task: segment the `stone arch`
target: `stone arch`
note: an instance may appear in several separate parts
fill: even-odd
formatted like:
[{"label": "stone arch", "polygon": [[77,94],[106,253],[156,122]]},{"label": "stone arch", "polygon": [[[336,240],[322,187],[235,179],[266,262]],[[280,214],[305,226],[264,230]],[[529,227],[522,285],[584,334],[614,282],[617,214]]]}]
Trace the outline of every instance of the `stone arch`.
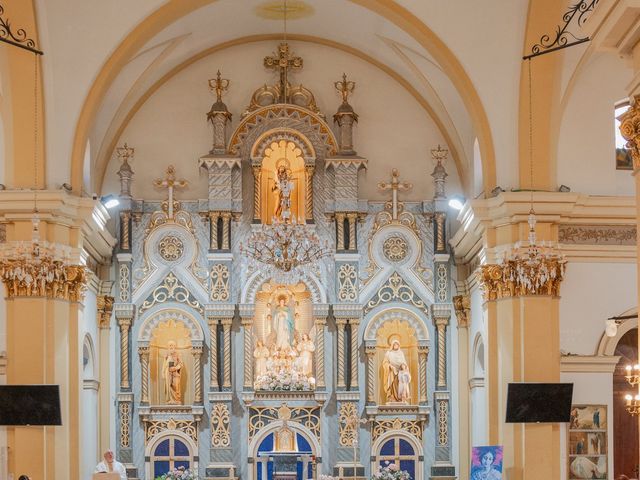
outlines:
[{"label": "stone arch", "polygon": [[[488,192],[495,186],[496,180],[495,154],[491,129],[486,113],[477,91],[461,63],[445,43],[426,25],[408,10],[395,2],[348,0],[380,16],[404,31],[429,52],[447,75],[460,95],[465,106],[468,111],[478,136],[483,163],[484,192]],[[174,22],[195,10],[217,0],[203,0],[195,2],[186,2],[173,0],[160,7],[141,22],[125,37],[99,71],[85,99],[77,122],[73,141],[70,178],[75,193],[79,193],[82,185],[82,153],[85,140],[88,137],[97,113],[108,90],[130,59],[134,55],[155,35]]]},{"label": "stone arch", "polygon": [[250,156],[253,164],[261,164],[264,157],[266,148],[268,148],[272,142],[276,142],[280,140],[285,140],[293,142],[302,152],[305,160],[305,164],[314,164],[316,157],[316,151],[311,141],[304,135],[298,131],[290,128],[274,128],[265,132],[259,137],[255,141],[251,149]]},{"label": "stone arch", "polygon": [[153,330],[162,322],[173,319],[183,323],[189,329],[191,336],[191,341],[195,344],[203,344],[205,336],[203,329],[200,323],[192,314],[183,309],[169,307],[158,310],[150,310],[146,315],[141,318],[142,322],[138,334],[138,343],[145,343],[150,341]]},{"label": "stone arch", "polygon": [[94,343],[92,338],[90,334],[86,333],[83,340],[83,380],[87,381],[87,380],[91,381],[96,379],[96,357]]},{"label": "stone arch", "polygon": [[615,354],[615,350],[620,340],[626,333],[635,328],[638,328],[638,320],[637,315],[638,311],[637,306],[620,314],[621,317],[636,315],[636,317],[623,320],[621,324],[617,326],[616,335],[612,337],[607,336],[606,333],[603,333],[598,346],[596,353],[599,356],[612,356]]},{"label": "stone arch", "polygon": [[[256,295],[262,285],[272,280],[260,270],[257,270],[251,274],[242,288],[240,303],[243,304],[254,304],[255,302]],[[327,293],[319,278],[312,274],[309,274],[300,279],[305,285],[311,294],[313,304],[323,304],[327,303]]]},{"label": "stone arch", "polygon": [[177,437],[189,447],[190,454],[193,459],[193,468],[197,473],[198,469],[198,460],[199,456],[197,443],[188,435],[181,431],[177,430],[165,430],[152,437],[146,442],[145,451],[145,478],[153,478],[152,465],[151,459],[154,451],[160,442],[171,437]]},{"label": "stone arch", "polygon": [[389,440],[395,438],[400,438],[407,441],[414,448],[415,458],[415,471],[416,475],[414,480],[423,480],[423,466],[424,450],[420,440],[406,431],[393,429],[385,432],[373,442],[371,450],[371,471],[373,472],[377,466],[377,459],[380,454],[381,447]]},{"label": "stone arch", "polygon": [[370,313],[365,321],[365,328],[363,334],[363,338],[366,343],[375,344],[378,330],[387,320],[398,319],[406,321],[414,329],[419,343],[429,343],[430,338],[428,330],[425,323],[426,318],[425,315],[409,309],[408,307],[388,306],[384,306],[381,308],[375,309]]},{"label": "stone arch", "polygon": [[472,374],[474,378],[483,379],[485,375],[484,347],[484,340],[481,333],[479,331],[474,338],[472,353]]}]

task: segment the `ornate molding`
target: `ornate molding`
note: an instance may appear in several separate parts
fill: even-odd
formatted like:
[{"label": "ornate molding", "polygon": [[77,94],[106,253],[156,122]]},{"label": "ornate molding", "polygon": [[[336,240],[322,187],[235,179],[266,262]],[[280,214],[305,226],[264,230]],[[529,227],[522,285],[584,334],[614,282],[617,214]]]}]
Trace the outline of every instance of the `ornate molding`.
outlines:
[{"label": "ornate molding", "polygon": [[378,290],[375,295],[365,306],[363,313],[366,314],[379,305],[395,301],[410,304],[428,314],[428,307],[424,302],[404,280],[398,272],[394,272],[382,286]]},{"label": "ornate molding", "polygon": [[353,420],[358,418],[357,406],[357,402],[342,402],[340,406],[338,422],[339,422],[339,445],[343,447],[353,447],[357,439],[357,428],[358,422]]},{"label": "ornate molding", "polygon": [[468,295],[460,295],[452,297],[452,299],[458,326],[459,327],[465,328],[469,326],[470,318],[470,312],[471,308],[470,303],[470,299]]},{"label": "ornate molding", "polygon": [[188,305],[202,314],[204,313],[204,308],[191,293],[178,279],[173,273],[169,273],[160,285],[156,287],[148,298],[144,302],[139,309],[141,313],[153,307],[154,305],[163,303],[171,300]]},{"label": "ornate molding", "polygon": [[210,274],[210,300],[214,302],[225,302],[229,300],[230,296],[230,288],[229,281],[230,275],[228,266],[224,264],[216,264],[212,266]]},{"label": "ornate molding", "polygon": [[177,420],[170,418],[167,420],[149,420],[145,421],[145,438],[147,442],[156,435],[163,433],[167,430],[179,431],[185,434],[197,445],[198,443],[198,433],[197,422],[193,420]]},{"label": "ornate molding", "polygon": [[625,245],[632,246],[636,245],[637,229],[636,225],[583,225],[561,224],[558,226],[559,242],[565,244],[588,245]]},{"label": "ornate molding", "polygon": [[212,406],[211,415],[211,443],[213,448],[226,448],[231,445],[230,424],[230,413],[228,407],[225,403],[217,403]]},{"label": "ornate molding", "polygon": [[620,125],[619,129],[622,136],[627,141],[626,146],[630,151],[633,163],[633,169],[636,173],[640,167],[640,107],[639,105],[640,95],[636,95],[632,98],[630,108],[618,118]]},{"label": "ornate molding", "polygon": [[386,420],[382,419],[373,421],[372,434],[372,439],[374,442],[385,433],[390,430],[402,430],[415,437],[422,440],[423,433],[422,422],[415,420],[409,420],[397,418]]},{"label": "ornate molding", "polygon": [[98,322],[99,328],[109,328],[110,324],[110,320],[113,309],[114,301],[114,297],[106,295],[100,295],[96,297],[97,312]]},{"label": "ornate molding", "polygon": [[495,264],[483,265],[478,272],[478,277],[482,287],[485,301],[491,301],[503,298],[509,298],[530,295],[543,295],[558,296],[560,292],[560,285],[563,279],[564,271],[564,263],[555,259],[545,260],[540,264],[544,266],[545,271],[538,271],[534,272],[536,280],[533,284],[525,284],[520,282],[516,273],[519,268],[525,268],[516,261],[508,260],[501,264]]},{"label": "ornate molding", "polygon": [[296,422],[306,427],[320,442],[320,430],[321,426],[320,419],[320,407],[289,407],[284,403],[279,407],[275,406],[263,407],[249,407],[249,443],[259,431],[270,423],[277,420],[286,420],[289,422]]},{"label": "ornate molding", "polygon": [[354,302],[358,300],[357,273],[357,266],[354,264],[347,263],[341,265],[338,269],[338,294],[337,292],[338,301],[343,302]]}]

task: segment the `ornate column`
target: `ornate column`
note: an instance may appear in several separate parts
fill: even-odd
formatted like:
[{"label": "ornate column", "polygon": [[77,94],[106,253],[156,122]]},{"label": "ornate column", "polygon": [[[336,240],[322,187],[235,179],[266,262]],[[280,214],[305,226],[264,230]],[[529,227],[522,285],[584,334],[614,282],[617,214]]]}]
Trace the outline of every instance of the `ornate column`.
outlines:
[{"label": "ornate column", "polygon": [[131,224],[132,216],[130,210],[120,211],[120,251],[127,252],[131,251]]},{"label": "ornate column", "polygon": [[350,380],[349,391],[358,390],[358,369],[359,365],[358,356],[359,351],[358,348],[358,335],[359,319],[350,319],[349,322],[351,337],[351,344],[350,353],[351,351],[350,367],[351,375]]},{"label": "ornate column", "polygon": [[345,213],[341,212],[336,212],[335,216],[336,222],[336,232],[337,242],[336,251],[344,251],[345,249],[344,221],[345,217]]},{"label": "ornate column", "polygon": [[[115,360],[113,354],[110,342],[111,326],[111,317],[114,299],[113,297],[106,295],[97,296],[98,321],[99,329],[98,335],[99,337],[99,381],[101,386],[108,385]],[[99,439],[100,451],[104,451],[109,448],[110,440],[110,428],[114,421],[111,411],[112,403],[109,388],[99,388]],[[110,286],[107,290],[111,290]]]},{"label": "ornate column", "polygon": [[221,213],[217,211],[209,211],[210,235],[210,243],[209,250],[214,251],[219,249],[218,238],[218,220]]},{"label": "ornate column", "polygon": [[348,320],[340,318],[335,320],[338,332],[337,339],[337,389],[344,390],[346,386],[345,381],[345,329],[347,321]]},{"label": "ornate column", "polygon": [[141,367],[141,404],[148,405],[149,403],[149,346],[138,346],[138,352],[140,357]]},{"label": "ornate column", "polygon": [[[325,390],[326,386],[325,373],[325,337],[326,317],[328,313],[328,306],[314,305],[314,313],[316,332],[315,368],[316,382],[316,388],[319,390]],[[324,307],[322,312],[317,311],[320,307]]]},{"label": "ornate column", "polygon": [[314,218],[313,215],[313,178],[315,170],[315,165],[305,165],[305,215],[307,223],[312,223]]},{"label": "ornate column", "polygon": [[230,250],[230,232],[231,212],[222,212],[223,225],[222,240],[222,250]]},{"label": "ornate column", "polygon": [[246,391],[252,390],[253,386],[253,346],[252,323],[251,319],[247,318],[243,318],[242,323],[244,342],[244,356],[243,379],[243,389]]},{"label": "ornate column", "polygon": [[253,223],[260,223],[261,217],[261,165],[252,165],[252,169],[254,178],[254,206]]},{"label": "ornate column", "polygon": [[437,331],[437,350],[438,354],[437,361],[437,387],[439,388],[446,389],[447,385],[447,370],[446,366],[447,362],[446,341],[446,328],[449,322],[449,317],[435,317],[434,321]]},{"label": "ornate column", "polygon": [[429,348],[425,346],[418,346],[419,366],[419,379],[418,383],[419,391],[419,405],[426,405],[428,401],[427,394],[427,384],[428,386],[427,377],[427,362],[428,358]]},{"label": "ornate column", "polygon": [[367,406],[376,404],[375,398],[376,378],[375,359],[376,349],[375,345],[366,345],[365,350],[367,361],[367,374],[366,397],[366,402]]},{"label": "ornate column", "polygon": [[458,355],[458,388],[459,408],[458,425],[459,423],[460,440],[459,445],[460,471],[470,471],[469,461],[471,450],[472,440],[470,424],[471,412],[471,401],[469,383],[469,352],[470,348],[469,337],[470,303],[470,299],[468,295],[459,295],[452,298],[456,318],[458,337],[457,347]]},{"label": "ornate column", "polygon": [[223,390],[228,391],[231,389],[231,331],[232,319],[228,318],[224,318],[221,322],[223,326],[223,343],[224,349],[223,356],[224,360],[223,371]]},{"label": "ornate column", "polygon": [[357,230],[356,230],[358,214],[354,212],[351,212],[346,214],[349,228],[349,240],[348,251],[357,251],[357,240],[356,238]]},{"label": "ornate column", "polygon": [[119,317],[117,319],[120,332],[120,386],[121,390],[130,390],[129,352],[129,336],[132,319],[131,317]]},{"label": "ornate column", "polygon": [[443,253],[447,251],[446,240],[445,228],[446,218],[446,212],[436,212],[434,216],[435,216],[434,228],[435,228],[435,243],[434,247],[436,253]]},{"label": "ornate column", "polygon": [[194,345],[191,349],[191,353],[193,357],[193,362],[194,394],[194,404],[203,404],[202,374],[201,360],[203,351],[203,345]]},{"label": "ornate column", "polygon": [[219,386],[218,381],[218,325],[219,321],[216,319],[208,318],[210,337],[210,344],[209,348],[210,352],[210,390],[218,390]]}]

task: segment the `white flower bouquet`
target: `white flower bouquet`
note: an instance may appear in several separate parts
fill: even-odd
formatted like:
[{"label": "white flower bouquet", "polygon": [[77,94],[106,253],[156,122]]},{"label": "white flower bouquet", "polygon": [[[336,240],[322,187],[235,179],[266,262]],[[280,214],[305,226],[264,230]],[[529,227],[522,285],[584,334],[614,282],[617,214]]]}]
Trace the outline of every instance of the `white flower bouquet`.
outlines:
[{"label": "white flower bouquet", "polygon": [[278,372],[274,371],[270,371],[265,374],[258,376],[254,384],[255,390],[268,391],[310,391],[315,389],[315,378],[293,371],[284,371]]},{"label": "white flower bouquet", "polygon": [[412,480],[408,472],[403,470],[400,470],[399,466],[394,463],[389,463],[387,460],[385,467],[378,467],[374,474],[372,475],[371,480]]},{"label": "white flower bouquet", "polygon": [[156,478],[155,480],[197,480],[197,474],[189,469],[185,469],[184,467],[178,467]]}]

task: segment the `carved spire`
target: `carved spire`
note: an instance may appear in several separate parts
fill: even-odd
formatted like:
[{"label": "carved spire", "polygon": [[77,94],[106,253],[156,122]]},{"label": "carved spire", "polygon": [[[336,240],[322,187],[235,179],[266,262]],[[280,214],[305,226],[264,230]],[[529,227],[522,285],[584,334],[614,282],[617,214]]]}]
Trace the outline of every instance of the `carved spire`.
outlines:
[{"label": "carved spire", "polygon": [[222,100],[223,93],[227,91],[229,87],[230,81],[221,77],[221,73],[218,69],[216,78],[209,79],[208,83],[211,91],[216,93],[216,102],[212,105],[210,110],[207,114],[207,119],[213,124],[213,145],[210,153],[222,155],[226,153],[226,130],[227,124],[232,120],[232,115],[229,111],[226,105]]},{"label": "carved spire", "polygon": [[347,80],[347,76],[343,72],[342,80],[334,83],[335,89],[342,95],[342,102],[333,118],[340,128],[339,133],[340,155],[356,155],[353,145],[353,124],[358,121],[358,116],[348,101],[349,96],[354,92],[356,82]]},{"label": "carved spire", "polygon": [[121,190],[120,193],[120,197],[131,198],[131,183],[134,173],[128,161],[130,158],[133,159],[135,149],[128,146],[126,142],[125,142],[124,146],[116,149],[117,156],[121,162],[121,165],[117,173],[120,179]]}]

